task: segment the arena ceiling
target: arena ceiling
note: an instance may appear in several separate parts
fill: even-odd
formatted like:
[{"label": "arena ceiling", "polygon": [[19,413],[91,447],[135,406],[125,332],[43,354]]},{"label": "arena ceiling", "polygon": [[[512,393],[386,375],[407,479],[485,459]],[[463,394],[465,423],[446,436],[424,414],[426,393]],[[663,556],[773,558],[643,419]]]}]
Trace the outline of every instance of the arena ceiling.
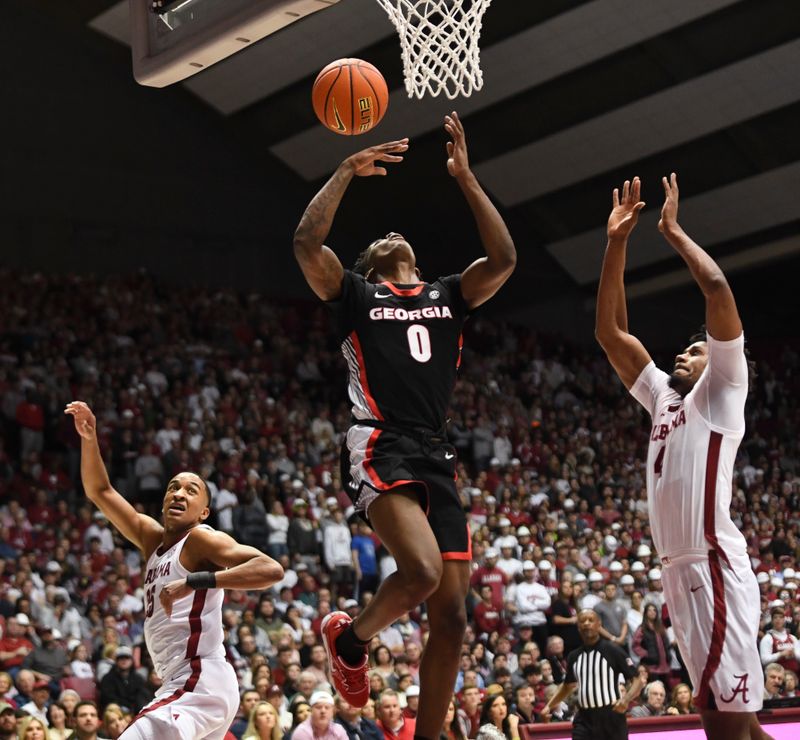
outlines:
[{"label": "arena ceiling", "polygon": [[[280,32],[172,88],[143,91],[128,79],[127,0],[75,0],[69,3],[11,0],[11,16],[42,19],[78,55],[91,51],[92,63],[75,85],[117,85],[113,97],[137,99],[137,117],[168,109],[174,121],[160,121],[173,149],[197,143],[174,134],[187,127],[201,128],[212,173],[221,171],[229,189],[240,190],[227,214],[257,206],[262,212],[245,230],[247,239],[257,241],[259,230],[281,222],[280,238],[290,233],[306,202],[341,160],[359,146],[409,135],[413,143],[405,162],[381,182],[357,183],[346,199],[330,241],[348,261],[373,235],[396,229],[409,236],[426,274],[456,271],[480,252],[469,213],[444,169],[443,114],[455,106],[466,123],[472,166],[509,221],[520,255],[518,270],[498,306],[552,319],[589,312],[601,261],[611,188],[634,173],[642,177],[647,206],[630,250],[628,278],[631,296],[663,301],[661,310],[675,311],[675,298],[686,290],[688,275],[656,232],[662,173],[678,171],[682,188],[682,219],[687,229],[734,275],[777,281],[800,265],[800,76],[800,3],[775,0],[682,0],[635,2],[620,0],[495,0],[485,17],[482,41],[483,91],[453,104],[445,99],[408,100],[403,87],[399,45],[393,28],[374,0],[346,0]],[[382,69],[392,91],[389,112],[377,130],[357,139],[334,136],[317,123],[309,103],[311,86],[319,68],[344,55],[364,58]],[[797,302],[783,297],[770,320],[782,317]],[[159,154],[164,169],[180,165]],[[200,213],[198,227],[211,228]]]}]

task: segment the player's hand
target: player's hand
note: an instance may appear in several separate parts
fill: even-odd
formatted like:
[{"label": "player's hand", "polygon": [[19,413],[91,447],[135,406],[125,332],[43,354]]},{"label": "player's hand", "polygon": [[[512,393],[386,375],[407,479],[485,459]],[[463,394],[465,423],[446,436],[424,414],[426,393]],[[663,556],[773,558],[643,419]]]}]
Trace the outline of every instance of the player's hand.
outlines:
[{"label": "player's hand", "polygon": [[454,110],[450,115],[445,116],[445,122],[444,127],[453,140],[446,143],[448,159],[447,160],[447,168],[450,175],[457,178],[469,172],[469,165],[464,127],[461,122],[457,114]]},{"label": "player's hand", "polygon": [[676,173],[672,172],[669,178],[662,176],[662,182],[665,193],[665,201],[662,207],[661,217],[658,223],[658,229],[663,233],[668,230],[677,226],[679,192]]},{"label": "player's hand", "polygon": [[96,438],[96,418],[87,404],[81,401],[69,402],[65,408],[65,413],[73,416],[75,426],[76,430],[81,437],[91,441]]},{"label": "player's hand", "polygon": [[408,150],[408,137],[400,140],[385,143],[362,150],[344,160],[344,164],[357,176],[370,176],[374,175],[383,176],[387,174],[386,168],[376,165],[376,162],[400,162],[404,159],[400,154]]},{"label": "player's hand", "polygon": [[628,702],[623,699],[625,698],[621,698],[615,702],[612,706],[612,710],[617,713],[622,714],[626,714],[628,707]]},{"label": "player's hand", "polygon": [[551,720],[552,712],[549,706],[550,705],[546,705],[540,710],[539,714],[540,718],[543,723],[547,723]]},{"label": "player's hand", "polygon": [[159,598],[161,605],[169,618],[171,615],[173,605],[175,601],[191,594],[194,590],[186,584],[186,579],[181,579],[165,585],[160,591]]},{"label": "player's hand", "polygon": [[626,180],[623,185],[621,197],[618,188],[614,189],[612,198],[613,206],[607,223],[607,234],[610,239],[627,239],[637,222],[639,213],[646,204],[640,200],[640,193],[641,183],[639,177],[634,177],[633,182]]}]

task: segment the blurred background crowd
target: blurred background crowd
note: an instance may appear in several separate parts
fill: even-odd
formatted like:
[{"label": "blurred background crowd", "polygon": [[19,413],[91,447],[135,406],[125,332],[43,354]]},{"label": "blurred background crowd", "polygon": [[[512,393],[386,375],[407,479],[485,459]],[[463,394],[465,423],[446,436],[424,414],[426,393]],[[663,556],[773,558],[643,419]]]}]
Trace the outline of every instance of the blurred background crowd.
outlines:
[{"label": "blurred background crowd", "polygon": [[[344,359],[331,337],[326,308],[316,303],[273,303],[260,296],[160,284],[145,273],[117,280],[2,272],[0,284],[0,738],[23,737],[34,716],[52,739],[117,737],[160,685],[143,642],[142,559],[84,498],[79,482],[80,443],[63,406],[71,400],[86,400],[97,414],[100,443],[113,485],[142,510],[158,517],[166,481],[179,470],[195,470],[209,482],[213,503],[212,524],[281,561],[285,578],[267,593],[227,592],[223,616],[227,655],[239,675],[243,704],[230,736],[279,740],[309,716],[338,722],[349,737],[403,737],[403,718],[413,718],[419,701],[418,672],[427,632],[425,608],[407,615],[375,638],[371,646],[371,702],[360,712],[331,697],[319,623],[334,608],[357,615],[395,564],[370,529],[353,515],[339,481],[339,448],[350,419]],[[579,645],[576,610],[591,606],[602,618],[603,636],[619,644],[647,676],[647,688],[630,713],[637,716],[692,712],[691,694],[661,589],[659,560],[650,536],[644,465],[650,423],[597,350],[484,318],[479,314],[467,323],[461,372],[450,411],[449,435],[459,454],[458,487],[472,529],[473,575],[461,664],[443,737],[476,738],[480,725],[491,724],[510,737],[509,715],[531,723],[564,677],[567,653]],[[800,355],[796,344],[773,341],[750,346],[760,374],[747,404],[747,431],[735,467],[732,515],[746,538],[763,599],[761,651],[770,699],[795,696],[798,670],[800,519]],[[563,703],[555,716],[569,720],[575,706]]]}]

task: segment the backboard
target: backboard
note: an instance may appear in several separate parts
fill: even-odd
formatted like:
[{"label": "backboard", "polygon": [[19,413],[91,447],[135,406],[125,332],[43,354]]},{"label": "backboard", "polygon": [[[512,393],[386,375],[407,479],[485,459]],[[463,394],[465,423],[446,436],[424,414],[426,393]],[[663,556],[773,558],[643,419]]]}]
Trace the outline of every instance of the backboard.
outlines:
[{"label": "backboard", "polygon": [[335,5],[340,0],[130,0],[131,41],[134,77],[140,84],[155,87],[163,87],[185,79],[271,34],[304,17]]}]

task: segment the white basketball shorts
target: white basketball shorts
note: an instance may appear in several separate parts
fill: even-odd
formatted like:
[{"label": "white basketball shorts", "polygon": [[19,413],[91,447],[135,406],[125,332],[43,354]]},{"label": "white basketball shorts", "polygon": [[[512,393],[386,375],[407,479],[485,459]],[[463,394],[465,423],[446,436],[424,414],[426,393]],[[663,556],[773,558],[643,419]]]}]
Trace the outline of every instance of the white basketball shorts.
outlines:
[{"label": "white basketball shorts", "polygon": [[196,658],[186,664],[185,668],[160,688],[152,702],[145,706],[121,736],[119,740],[222,740],[235,718],[239,704],[238,681],[233,667],[224,660]]},{"label": "white basketball shorts", "polygon": [[755,712],[762,708],[764,682],[757,642],[760,617],[760,597],[757,583],[746,555],[729,558],[715,550],[703,555],[697,554],[665,558],[662,580],[667,605],[678,645],[694,687],[694,701],[697,708],[729,712]]}]

